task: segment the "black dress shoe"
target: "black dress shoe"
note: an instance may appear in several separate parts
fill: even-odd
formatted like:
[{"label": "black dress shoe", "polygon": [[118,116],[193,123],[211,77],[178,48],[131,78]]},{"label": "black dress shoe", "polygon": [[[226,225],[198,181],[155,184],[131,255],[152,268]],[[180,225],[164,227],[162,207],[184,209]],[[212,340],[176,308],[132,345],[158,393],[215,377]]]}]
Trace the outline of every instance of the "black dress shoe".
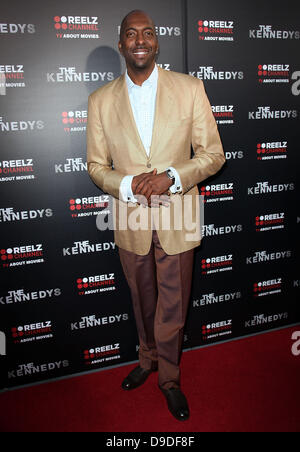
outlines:
[{"label": "black dress shoe", "polygon": [[190,414],[188,404],[186,398],[180,389],[173,387],[175,388],[165,389],[160,388],[166,398],[169,410],[174,417],[178,420],[183,421],[189,419]]},{"label": "black dress shoe", "polygon": [[138,366],[132,370],[122,383],[122,388],[125,390],[131,390],[136,388],[140,386],[146,381],[148,377],[152,372],[156,370],[155,366],[152,366],[153,370],[151,368],[150,370],[144,369],[139,366]]}]

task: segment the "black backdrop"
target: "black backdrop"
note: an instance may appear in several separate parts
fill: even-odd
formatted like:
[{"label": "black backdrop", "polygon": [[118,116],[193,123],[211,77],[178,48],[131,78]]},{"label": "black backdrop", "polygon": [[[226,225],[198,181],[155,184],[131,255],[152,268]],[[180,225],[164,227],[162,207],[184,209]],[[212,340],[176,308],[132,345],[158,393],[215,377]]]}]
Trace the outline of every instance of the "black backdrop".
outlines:
[{"label": "black backdrop", "polygon": [[[63,5],[56,0],[37,8],[35,1],[30,0],[22,5],[4,5],[0,26],[1,57],[0,64],[0,89],[1,101],[0,124],[1,143],[0,172],[1,195],[0,214],[1,291],[0,296],[0,329],[6,336],[6,356],[1,356],[1,388],[17,386],[134,361],[137,357],[137,337],[129,293],[120,265],[112,233],[99,231],[96,226],[97,215],[105,215],[108,200],[91,181],[86,172],[85,132],[88,95],[100,86],[119,76],[125,69],[117,50],[118,28],[124,15],[134,8],[144,9],[154,18],[161,47],[158,63],[167,70],[186,72],[203,79],[217,120],[227,159],[226,165],[218,175],[199,186],[205,198],[205,238],[196,255],[192,296],[184,340],[185,350],[293,324],[299,323],[299,270],[297,266],[297,235],[299,227],[299,210],[297,174],[299,139],[300,64],[299,59],[299,6],[294,2],[286,2],[287,11],[279,1],[258,2],[177,0],[154,1],[115,0],[65,1]],[[85,278],[92,278],[94,282],[87,285]]]}]

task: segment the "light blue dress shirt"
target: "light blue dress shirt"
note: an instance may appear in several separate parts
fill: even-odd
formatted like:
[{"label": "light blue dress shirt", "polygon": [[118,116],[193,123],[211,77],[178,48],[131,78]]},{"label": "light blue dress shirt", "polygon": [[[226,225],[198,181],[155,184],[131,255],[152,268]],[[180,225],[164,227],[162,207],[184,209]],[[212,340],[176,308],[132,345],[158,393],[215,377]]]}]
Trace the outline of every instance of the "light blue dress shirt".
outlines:
[{"label": "light blue dress shirt", "polygon": [[[140,86],[135,84],[130,78],[127,71],[126,72],[125,76],[130,102],[133,114],[140,137],[148,156],[150,155],[150,149],[152,140],[155,112],[158,78],[158,69],[156,64],[155,67],[149,78]],[[132,181],[135,175],[129,175],[124,177],[121,183],[120,190],[121,196],[125,202],[137,202],[132,191]],[[169,167],[173,174],[175,178],[175,183],[170,188],[171,193],[176,193],[181,191],[182,187],[179,175],[177,171],[173,167]]]}]

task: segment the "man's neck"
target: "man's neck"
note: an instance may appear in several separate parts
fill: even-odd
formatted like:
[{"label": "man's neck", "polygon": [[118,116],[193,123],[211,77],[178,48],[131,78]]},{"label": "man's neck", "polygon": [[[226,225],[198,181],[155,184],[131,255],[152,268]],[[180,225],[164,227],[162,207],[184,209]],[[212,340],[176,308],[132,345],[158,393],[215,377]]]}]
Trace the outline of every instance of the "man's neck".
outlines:
[{"label": "man's neck", "polygon": [[155,61],[152,66],[148,68],[140,70],[137,70],[135,67],[134,69],[128,66],[127,65],[127,69],[128,75],[133,82],[137,85],[141,86],[151,75],[155,67]]}]

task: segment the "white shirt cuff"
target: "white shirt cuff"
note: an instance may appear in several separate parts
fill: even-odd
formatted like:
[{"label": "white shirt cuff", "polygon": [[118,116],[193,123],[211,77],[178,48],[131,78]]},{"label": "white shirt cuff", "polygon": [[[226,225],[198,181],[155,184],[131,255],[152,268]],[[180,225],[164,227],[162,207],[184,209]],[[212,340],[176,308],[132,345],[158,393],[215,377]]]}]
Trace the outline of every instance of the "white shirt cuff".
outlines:
[{"label": "white shirt cuff", "polygon": [[129,176],[126,176],[122,179],[120,187],[120,192],[121,198],[124,202],[128,202],[137,203],[137,201],[133,194],[132,189],[132,184],[133,178],[136,176],[132,175],[127,175]]},{"label": "white shirt cuff", "polygon": [[175,183],[169,188],[170,192],[174,194],[182,192],[182,186],[180,177],[178,173],[173,167],[170,167],[166,169],[169,170],[171,170],[175,178]]}]

